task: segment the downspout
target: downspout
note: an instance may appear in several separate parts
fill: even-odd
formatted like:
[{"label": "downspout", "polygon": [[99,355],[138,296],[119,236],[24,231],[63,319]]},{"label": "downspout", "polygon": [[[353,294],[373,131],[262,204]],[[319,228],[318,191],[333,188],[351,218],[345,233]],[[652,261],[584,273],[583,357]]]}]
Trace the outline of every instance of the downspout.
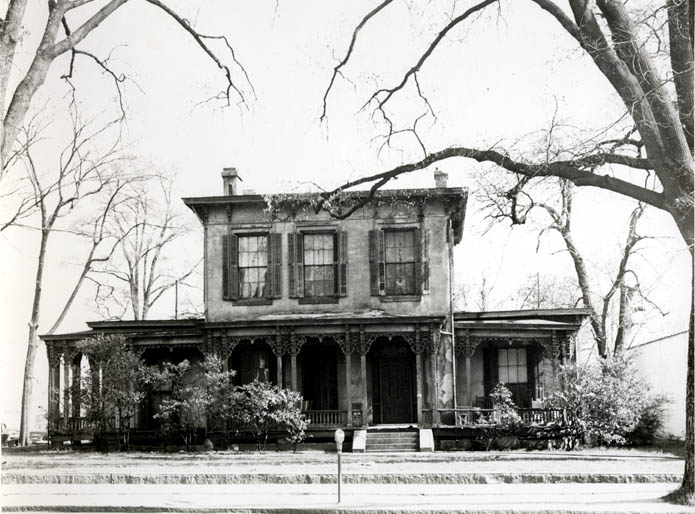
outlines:
[{"label": "downspout", "polygon": [[453,273],[454,275],[453,260],[453,250],[454,244],[452,223],[449,217],[448,224],[448,232],[449,268],[449,308],[450,328],[451,334],[450,336],[452,355],[453,402],[454,414],[456,420],[457,398],[457,385],[456,362],[455,339],[454,312]]}]

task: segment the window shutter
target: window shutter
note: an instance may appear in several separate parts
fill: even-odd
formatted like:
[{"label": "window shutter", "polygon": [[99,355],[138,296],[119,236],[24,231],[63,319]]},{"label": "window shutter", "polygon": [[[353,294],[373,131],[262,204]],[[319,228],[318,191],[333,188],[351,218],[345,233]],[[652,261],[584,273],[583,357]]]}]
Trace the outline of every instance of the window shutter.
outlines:
[{"label": "window shutter", "polygon": [[230,235],[222,235],[222,284],[223,300],[230,300],[230,275],[229,271],[230,257]]},{"label": "window shutter", "polygon": [[267,237],[267,242],[266,246],[267,252],[267,264],[264,294],[265,298],[281,298],[281,273],[280,269],[281,263],[280,234],[274,233],[269,233]]},{"label": "window shutter", "polygon": [[422,232],[423,237],[422,260],[422,294],[429,294],[430,290],[429,268],[430,252],[429,241],[430,237],[430,233],[429,229],[424,229]]},{"label": "window shutter", "polygon": [[296,240],[296,233],[287,233],[288,249],[288,267],[289,289],[289,298],[297,298],[296,287],[295,265],[296,261],[295,257],[296,245],[295,238]]},{"label": "window shutter", "polygon": [[231,234],[228,236],[229,240],[229,249],[228,253],[229,259],[229,297],[234,300],[238,299],[239,295],[239,284],[238,261],[238,238],[235,234]]},{"label": "window shutter", "polygon": [[282,257],[281,234],[277,233],[269,233],[270,241],[269,247],[272,249],[272,278],[273,282],[272,295],[273,298],[282,298]]},{"label": "window shutter", "polygon": [[337,261],[335,266],[336,288],[335,290],[336,296],[347,296],[347,257],[348,245],[347,247],[348,236],[347,232],[342,231],[336,233],[334,237],[334,246],[336,249]]},{"label": "window shutter", "polygon": [[413,231],[415,266],[415,290],[417,294],[421,294],[424,288],[423,286],[422,259],[422,229],[416,229]]},{"label": "window shutter", "polygon": [[303,275],[304,269],[303,256],[303,235],[300,233],[295,236],[295,280],[296,294],[298,298],[304,298],[304,279]]},{"label": "window shutter", "polygon": [[385,290],[384,235],[383,230],[371,230],[369,233],[369,258],[370,280],[370,295],[377,296],[384,294]]}]

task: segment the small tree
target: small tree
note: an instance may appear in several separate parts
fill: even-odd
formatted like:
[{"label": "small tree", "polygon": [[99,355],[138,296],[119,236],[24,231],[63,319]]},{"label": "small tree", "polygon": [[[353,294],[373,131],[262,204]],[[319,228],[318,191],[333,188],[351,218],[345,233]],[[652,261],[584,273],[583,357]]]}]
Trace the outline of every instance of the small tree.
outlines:
[{"label": "small tree", "polygon": [[78,350],[91,362],[82,383],[81,392],[82,403],[86,409],[88,419],[93,426],[97,434],[101,435],[116,425],[114,420],[118,418],[117,429],[121,435],[120,442],[126,450],[129,445],[131,422],[138,407],[145,397],[144,386],[148,379],[148,369],[140,358],[139,354],[135,352],[122,335],[98,335],[78,343]]},{"label": "small tree", "polygon": [[309,422],[301,412],[302,396],[296,392],[279,388],[270,384],[256,380],[252,383],[237,387],[235,393],[233,411],[233,417],[243,425],[251,426],[254,430],[258,451],[264,450],[270,429],[284,430],[288,432],[290,442],[295,446],[305,439],[305,432]]},{"label": "small tree", "polygon": [[199,380],[187,381],[186,376],[191,369],[191,365],[187,359],[177,364],[169,363],[163,363],[161,370],[151,366],[151,383],[153,387],[170,392],[170,396],[162,401],[154,418],[161,422],[160,430],[165,438],[170,439],[176,436],[181,436],[187,449],[192,449],[195,439],[195,430],[201,425],[206,413],[208,398]]},{"label": "small tree", "polygon": [[223,430],[226,446],[229,442],[229,433],[233,424],[232,416],[234,401],[234,386],[232,380],[235,374],[234,370],[224,371],[221,358],[215,356],[207,356],[203,363],[203,372],[198,385],[199,393],[205,398],[204,404],[206,424],[206,437],[211,428]]}]

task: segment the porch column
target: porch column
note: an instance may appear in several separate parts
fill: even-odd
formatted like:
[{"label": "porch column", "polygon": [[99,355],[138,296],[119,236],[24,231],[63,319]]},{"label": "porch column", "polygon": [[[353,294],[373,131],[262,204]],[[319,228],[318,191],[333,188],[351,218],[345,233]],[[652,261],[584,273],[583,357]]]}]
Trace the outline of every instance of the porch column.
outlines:
[{"label": "porch column", "polygon": [[284,351],[282,341],[282,337],[278,330],[275,335],[268,338],[268,342],[270,345],[273,352],[276,357],[276,382],[278,387],[281,388],[283,387],[283,357]]},{"label": "porch column", "polygon": [[464,337],[463,352],[465,357],[466,375],[466,399],[468,407],[473,407],[472,383],[472,379],[471,375],[472,369],[471,361],[473,356],[480,341],[470,335],[470,330],[466,330]]},{"label": "porch column", "polygon": [[347,418],[347,427],[351,428],[353,424],[352,421],[352,398],[351,375],[351,358],[353,351],[353,347],[351,339],[351,335],[348,326],[345,330],[343,345],[340,345],[344,354],[345,362],[345,407]]},{"label": "porch column", "polygon": [[80,417],[81,397],[81,359],[78,363],[72,362],[71,365],[72,374],[71,389],[71,397],[72,417]]},{"label": "porch column", "polygon": [[421,353],[416,353],[415,357],[416,359],[416,389],[417,411],[417,421],[418,425],[422,426],[423,393],[422,375],[423,373],[422,358]]},{"label": "porch column", "polygon": [[291,369],[291,386],[292,390],[296,391],[298,390],[297,371],[297,356],[301,349],[301,348],[305,341],[305,336],[297,336],[291,332],[290,337],[289,351],[291,359],[290,361]]},{"label": "porch column", "polygon": [[441,335],[438,328],[434,324],[431,328],[430,343],[430,360],[432,380],[433,382],[431,391],[432,421],[433,425],[439,425],[438,396],[439,387],[437,369],[437,351],[439,348]]},{"label": "porch column", "polygon": [[47,418],[49,430],[55,428],[57,420],[59,416],[60,388],[60,360],[61,354],[59,350],[52,345],[47,344],[46,347],[48,358],[48,385],[47,408]]},{"label": "porch column", "polygon": [[360,331],[360,366],[361,388],[362,419],[365,429],[368,425],[368,408],[367,375],[366,356],[369,350],[371,343],[368,341],[363,328],[361,326]]},{"label": "porch column", "polygon": [[416,372],[416,417],[418,425],[422,426],[423,418],[422,420],[423,398],[423,379],[422,354],[426,348],[421,336],[419,324],[415,324],[414,336],[406,336],[406,339],[411,349],[415,354]]},{"label": "porch column", "polygon": [[63,351],[63,383],[64,387],[63,394],[63,424],[64,428],[68,428],[68,419],[70,415],[70,368],[71,370],[70,361],[71,353],[66,345]]}]

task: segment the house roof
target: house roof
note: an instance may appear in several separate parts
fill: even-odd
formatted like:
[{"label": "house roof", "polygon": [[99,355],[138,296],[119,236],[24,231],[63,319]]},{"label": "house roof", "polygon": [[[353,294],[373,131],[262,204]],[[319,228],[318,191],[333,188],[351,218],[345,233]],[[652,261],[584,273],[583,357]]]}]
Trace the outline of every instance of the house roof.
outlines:
[{"label": "house roof", "polygon": [[[379,190],[374,193],[374,199],[422,198],[420,199],[434,198],[452,201],[455,205],[451,212],[452,224],[454,232],[454,239],[456,243],[461,242],[468,192],[465,188],[456,187],[454,188],[429,188],[407,189],[389,189]],[[266,206],[266,196],[280,196],[290,199],[294,198],[300,199],[308,195],[299,193],[297,194],[271,194],[267,195],[251,194],[198,197],[186,197],[181,200],[197,214],[199,218],[204,219],[203,213],[211,206],[225,206],[237,204],[241,205],[245,204]],[[357,200],[366,199],[370,195],[370,191],[350,191],[346,193]]]}]

